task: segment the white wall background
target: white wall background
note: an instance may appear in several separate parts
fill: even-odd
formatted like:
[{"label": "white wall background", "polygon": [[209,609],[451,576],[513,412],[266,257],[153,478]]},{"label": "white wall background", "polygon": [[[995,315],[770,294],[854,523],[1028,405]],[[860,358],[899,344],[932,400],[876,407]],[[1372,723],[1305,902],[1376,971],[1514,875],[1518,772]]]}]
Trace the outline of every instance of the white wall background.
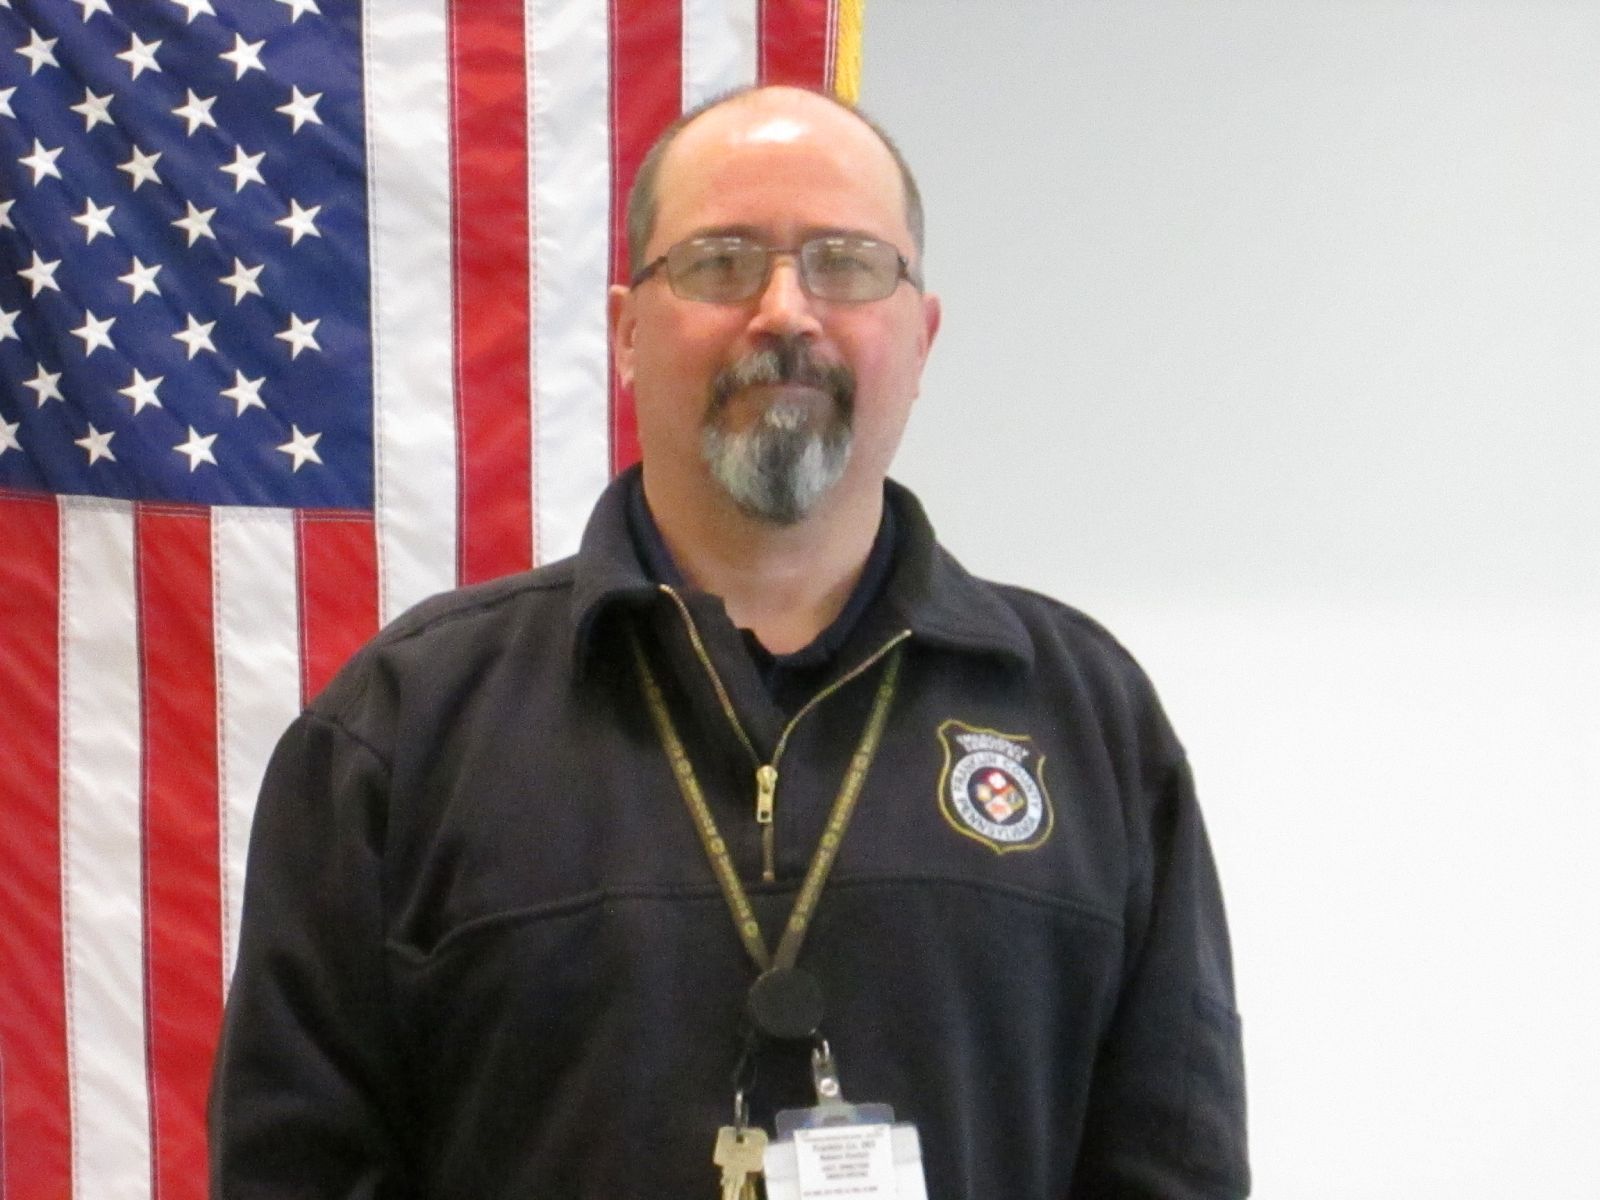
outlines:
[{"label": "white wall background", "polygon": [[1195,761],[1231,908],[1250,1086],[1257,1198],[1600,1198],[1600,488],[1600,2],[1562,0],[868,0],[863,104],[896,135],[919,171],[930,212],[929,283],[945,297],[946,322],[896,474],[921,492],[947,542],[974,570],[1048,590],[1105,620],[1151,670]]}]

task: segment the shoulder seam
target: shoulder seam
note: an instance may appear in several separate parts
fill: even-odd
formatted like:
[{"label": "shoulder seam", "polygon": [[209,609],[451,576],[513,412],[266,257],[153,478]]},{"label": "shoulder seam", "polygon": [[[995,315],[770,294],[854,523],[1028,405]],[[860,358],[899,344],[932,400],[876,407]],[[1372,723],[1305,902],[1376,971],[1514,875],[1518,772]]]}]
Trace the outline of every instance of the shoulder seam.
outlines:
[{"label": "shoulder seam", "polygon": [[1008,598],[1019,597],[1041,604],[1076,627],[1107,644],[1131,662],[1138,666],[1137,657],[1103,623],[1076,607],[1048,594],[1021,585],[1002,583],[991,583],[993,587]]},{"label": "shoulder seam", "polygon": [[322,725],[370,755],[386,775],[391,773],[391,765],[383,753],[367,739],[354,731],[340,717],[306,708],[301,715],[301,720]]},{"label": "shoulder seam", "polygon": [[459,607],[451,607],[441,612],[423,618],[419,615],[417,623],[390,629],[377,635],[376,644],[392,644],[409,639],[458,620],[467,618],[512,601],[529,592],[539,592],[572,587],[573,581],[569,571],[564,578],[546,579],[528,578],[511,587]]}]

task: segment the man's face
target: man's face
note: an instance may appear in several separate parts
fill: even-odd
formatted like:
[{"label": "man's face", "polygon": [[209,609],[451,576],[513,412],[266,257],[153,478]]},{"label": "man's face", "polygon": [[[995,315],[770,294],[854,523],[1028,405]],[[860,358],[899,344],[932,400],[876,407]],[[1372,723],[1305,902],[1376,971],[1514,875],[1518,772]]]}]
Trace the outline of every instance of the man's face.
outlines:
[{"label": "man's face", "polygon": [[[615,358],[621,378],[634,389],[647,477],[661,471],[708,480],[747,512],[778,525],[800,520],[835,491],[877,490],[898,444],[938,322],[938,302],[902,282],[886,299],[851,305],[814,299],[803,290],[793,259],[778,258],[764,290],[747,301],[726,305],[678,298],[661,272],[632,291],[614,289],[612,311]],[[852,115],[813,95],[784,91],[759,93],[712,110],[684,129],[667,154],[658,179],[658,213],[645,262],[689,237],[736,234],[788,250],[821,233],[863,233],[912,254],[898,170],[877,137]]]}]

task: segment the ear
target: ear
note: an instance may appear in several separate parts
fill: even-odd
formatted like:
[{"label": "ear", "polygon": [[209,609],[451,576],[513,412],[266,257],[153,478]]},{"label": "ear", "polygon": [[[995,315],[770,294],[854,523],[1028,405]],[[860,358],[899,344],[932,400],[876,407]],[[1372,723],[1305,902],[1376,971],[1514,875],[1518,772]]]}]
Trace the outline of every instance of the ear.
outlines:
[{"label": "ear", "polygon": [[636,323],[631,290],[623,285],[613,285],[608,289],[607,306],[608,325],[613,361],[618,378],[624,388],[631,388],[634,376],[634,335]]},{"label": "ear", "polygon": [[923,333],[921,349],[921,359],[924,365],[940,327],[942,318],[942,307],[940,299],[936,294],[926,293],[921,297],[923,325]]}]

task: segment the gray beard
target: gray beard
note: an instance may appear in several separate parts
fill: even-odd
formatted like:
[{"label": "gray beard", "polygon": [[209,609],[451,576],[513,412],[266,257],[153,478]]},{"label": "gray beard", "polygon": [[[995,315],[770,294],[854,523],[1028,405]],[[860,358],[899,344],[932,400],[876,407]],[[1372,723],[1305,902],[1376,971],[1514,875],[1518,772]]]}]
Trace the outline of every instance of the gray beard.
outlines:
[{"label": "gray beard", "polygon": [[[852,439],[854,379],[847,367],[816,362],[804,342],[793,338],[772,349],[756,352],[721,372],[714,381],[701,439],[702,456],[713,476],[738,507],[749,516],[774,525],[789,526],[801,521],[839,480],[848,462]],[[834,402],[824,421],[815,421],[806,406],[778,401],[770,405],[747,431],[730,433],[723,425],[730,396],[744,387],[796,383],[822,389]]]}]

